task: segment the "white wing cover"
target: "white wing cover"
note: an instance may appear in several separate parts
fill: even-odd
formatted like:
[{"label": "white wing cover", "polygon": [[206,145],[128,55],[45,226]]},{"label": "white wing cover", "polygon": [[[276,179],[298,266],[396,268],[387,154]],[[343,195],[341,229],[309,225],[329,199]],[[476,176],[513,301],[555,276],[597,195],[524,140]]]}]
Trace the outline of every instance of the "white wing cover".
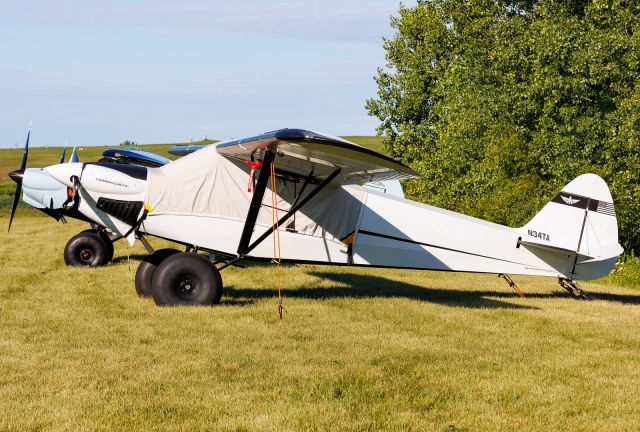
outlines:
[{"label": "white wing cover", "polygon": [[[247,214],[252,195],[248,190],[250,167],[240,161],[226,158],[218,153],[213,145],[159,168],[149,169],[149,184],[147,201],[152,209],[150,217],[161,215],[182,215],[219,218],[244,222]],[[320,193],[288,222],[285,228],[298,233],[338,241],[352,232],[360,212],[366,193],[363,188],[329,186]],[[290,181],[277,179],[277,206],[281,217],[289,209],[301,185]],[[264,196],[263,205],[256,224],[268,228],[272,223],[271,204],[272,194],[269,188]]]}]

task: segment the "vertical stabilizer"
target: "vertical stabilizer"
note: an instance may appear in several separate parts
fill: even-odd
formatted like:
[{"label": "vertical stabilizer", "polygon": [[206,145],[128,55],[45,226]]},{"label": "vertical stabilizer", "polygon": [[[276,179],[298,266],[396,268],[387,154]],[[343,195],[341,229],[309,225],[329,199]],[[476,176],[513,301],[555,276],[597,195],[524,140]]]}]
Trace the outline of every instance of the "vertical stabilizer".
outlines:
[{"label": "vertical stabilizer", "polygon": [[588,279],[587,274],[595,270],[595,266],[587,267],[588,264],[607,262],[607,266],[611,267],[623,251],[618,242],[618,230],[614,204],[608,187],[602,178],[594,174],[583,174],[569,183],[528,223],[522,229],[521,243],[528,247],[550,249],[575,255],[575,263],[572,270],[573,276]]}]

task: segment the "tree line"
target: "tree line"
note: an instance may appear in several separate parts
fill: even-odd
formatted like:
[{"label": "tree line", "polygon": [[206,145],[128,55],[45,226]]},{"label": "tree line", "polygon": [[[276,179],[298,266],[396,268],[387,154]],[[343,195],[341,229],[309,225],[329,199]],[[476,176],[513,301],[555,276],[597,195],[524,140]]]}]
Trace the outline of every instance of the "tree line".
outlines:
[{"label": "tree line", "polygon": [[640,252],[640,31],[640,2],[619,0],[532,0],[512,1],[490,0],[421,0],[411,7],[401,5],[398,14],[390,19],[395,34],[384,41],[387,65],[379,69],[375,79],[378,85],[378,95],[366,102],[367,111],[381,120],[378,133],[386,137],[385,146],[391,155],[409,164],[422,175],[422,179],[410,180],[404,186],[407,197],[511,226],[523,225],[571,179],[587,171],[602,176],[611,188],[616,207],[621,241],[627,252]]}]

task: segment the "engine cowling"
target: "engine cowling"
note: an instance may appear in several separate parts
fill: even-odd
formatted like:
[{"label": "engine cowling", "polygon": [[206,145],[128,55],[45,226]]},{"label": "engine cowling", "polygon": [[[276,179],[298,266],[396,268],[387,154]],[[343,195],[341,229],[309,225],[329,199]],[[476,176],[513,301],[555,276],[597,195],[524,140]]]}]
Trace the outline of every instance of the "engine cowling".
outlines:
[{"label": "engine cowling", "polygon": [[[147,168],[139,166],[109,163],[65,163],[45,168],[45,171],[55,179],[70,188],[74,188],[74,181],[79,182],[78,195],[79,193],[78,210],[88,218],[112,231],[122,235],[129,231],[143,213],[147,181]],[[133,234],[127,240],[133,244]]]}]

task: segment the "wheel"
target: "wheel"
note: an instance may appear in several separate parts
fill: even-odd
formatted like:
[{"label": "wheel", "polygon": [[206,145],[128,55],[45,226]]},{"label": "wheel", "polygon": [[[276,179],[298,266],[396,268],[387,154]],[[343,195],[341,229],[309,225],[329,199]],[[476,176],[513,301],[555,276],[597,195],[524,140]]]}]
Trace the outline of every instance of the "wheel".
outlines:
[{"label": "wheel", "polygon": [[105,263],[106,264],[112,260],[113,259],[114,251],[114,247],[110,237],[103,231],[99,232],[95,229],[94,230],[93,228],[82,231],[83,233],[88,232],[95,233],[97,234],[105,241],[107,253],[107,259]]},{"label": "wheel", "polygon": [[104,239],[94,232],[81,232],[70,239],[67,243],[64,250],[64,259],[66,264],[70,266],[91,267],[101,266],[107,264],[112,253],[112,245],[108,245]]},{"label": "wheel", "polygon": [[106,233],[102,232],[98,235],[103,239],[107,248],[107,257],[105,263],[105,265],[110,262],[113,258],[114,252],[114,248],[113,243],[110,238]]},{"label": "wheel", "polygon": [[219,303],[222,295],[222,280],[219,272],[206,257],[193,253],[180,253],[169,257],[159,265],[152,279],[150,293],[157,305],[206,305]]},{"label": "wheel", "polygon": [[135,279],[135,288],[138,295],[142,297],[146,297],[150,295],[150,291],[152,278],[159,264],[170,256],[180,252],[179,250],[173,249],[160,249],[142,259],[136,272]]}]

